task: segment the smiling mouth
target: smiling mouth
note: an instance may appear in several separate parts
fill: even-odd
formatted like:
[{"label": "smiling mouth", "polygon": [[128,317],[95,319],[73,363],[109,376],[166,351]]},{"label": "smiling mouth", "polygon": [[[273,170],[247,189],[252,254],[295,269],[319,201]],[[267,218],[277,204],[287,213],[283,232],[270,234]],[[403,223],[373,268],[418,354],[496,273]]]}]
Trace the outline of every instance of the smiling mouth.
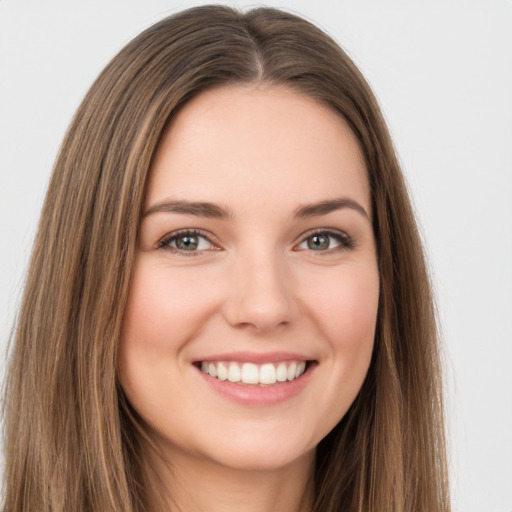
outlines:
[{"label": "smiling mouth", "polygon": [[264,387],[277,385],[296,380],[304,374],[308,369],[312,361],[297,360],[285,361],[287,362],[257,364],[246,362],[206,361],[198,362],[197,366],[204,374],[221,381],[227,381],[239,385]]}]

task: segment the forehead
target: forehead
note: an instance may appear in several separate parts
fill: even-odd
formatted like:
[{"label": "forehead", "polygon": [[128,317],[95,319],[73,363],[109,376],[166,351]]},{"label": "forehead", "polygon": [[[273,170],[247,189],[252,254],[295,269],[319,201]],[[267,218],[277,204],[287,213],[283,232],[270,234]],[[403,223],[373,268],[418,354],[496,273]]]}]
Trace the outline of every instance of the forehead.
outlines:
[{"label": "forehead", "polygon": [[344,119],[330,108],[316,100],[287,88],[264,85],[237,85],[210,90],[201,94],[188,103],[177,113],[164,133],[156,152],[150,172],[146,201],[147,205],[172,196],[194,200],[229,202],[244,208],[249,200],[263,208],[277,204],[296,208],[298,202],[313,202],[335,197],[350,195],[369,210],[370,196],[365,163],[357,141]]}]

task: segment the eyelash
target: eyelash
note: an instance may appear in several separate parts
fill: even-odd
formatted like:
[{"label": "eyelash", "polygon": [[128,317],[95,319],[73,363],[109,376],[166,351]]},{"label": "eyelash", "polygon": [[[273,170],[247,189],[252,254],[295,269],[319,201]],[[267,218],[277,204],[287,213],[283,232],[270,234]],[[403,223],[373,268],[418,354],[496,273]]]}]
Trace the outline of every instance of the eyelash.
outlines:
[{"label": "eyelash", "polygon": [[[214,249],[192,250],[188,251],[177,247],[171,247],[171,243],[185,237],[195,238],[202,238],[208,241],[208,243],[214,246],[216,245],[211,239],[211,235],[198,229],[185,229],[170,234],[163,238],[158,244],[158,248],[166,250],[186,256],[197,256],[206,250],[219,250],[218,247]],[[335,240],[340,244],[336,247],[317,251],[309,249],[310,253],[331,254],[335,252],[339,252],[355,248],[355,242],[350,236],[345,233],[338,231],[326,229],[319,229],[306,233],[302,238],[298,245],[306,243],[309,238],[316,236],[326,236]]]}]

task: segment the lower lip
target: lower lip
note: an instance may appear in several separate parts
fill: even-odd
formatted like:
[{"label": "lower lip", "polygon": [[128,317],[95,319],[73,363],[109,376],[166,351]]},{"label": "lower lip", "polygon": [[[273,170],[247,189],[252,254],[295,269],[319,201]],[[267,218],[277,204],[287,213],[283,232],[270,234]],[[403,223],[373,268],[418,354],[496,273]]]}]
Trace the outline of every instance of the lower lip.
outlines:
[{"label": "lower lip", "polygon": [[276,384],[264,387],[241,385],[227,381],[222,381],[216,378],[210,376],[198,369],[199,374],[205,383],[214,391],[222,396],[240,404],[248,406],[267,406],[281,403],[297,395],[303,390],[310,380],[316,364],[309,362],[306,372],[298,378],[291,381]]}]

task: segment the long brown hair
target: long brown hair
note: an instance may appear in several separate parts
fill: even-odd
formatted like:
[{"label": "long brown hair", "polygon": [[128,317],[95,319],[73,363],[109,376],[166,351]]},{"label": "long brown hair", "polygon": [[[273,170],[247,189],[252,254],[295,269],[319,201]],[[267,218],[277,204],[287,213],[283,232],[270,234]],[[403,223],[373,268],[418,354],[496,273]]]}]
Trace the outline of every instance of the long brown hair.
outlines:
[{"label": "long brown hair", "polygon": [[164,128],[178,108],[201,91],[224,84],[260,82],[283,85],[326,103],[348,122],[358,140],[365,158],[372,195],[373,223],[378,252],[381,290],[375,347],[368,375],[356,400],[341,422],[318,446],[315,511],[446,512],[449,508],[443,420],[441,379],[436,325],[429,280],[414,216],[388,131],[372,92],[357,68],[331,38],[303,19],[272,8],[258,8],[244,13],[223,6],[202,6],[168,17],[139,35],[114,58],[92,86],[73,119],[57,159],[40,220],[17,323],[4,401],[5,453],[4,507],[7,512],[141,512],[157,489],[151,489],[143,449],[144,433],[116,378],[116,353],[132,271],[145,185],[151,160]]}]

